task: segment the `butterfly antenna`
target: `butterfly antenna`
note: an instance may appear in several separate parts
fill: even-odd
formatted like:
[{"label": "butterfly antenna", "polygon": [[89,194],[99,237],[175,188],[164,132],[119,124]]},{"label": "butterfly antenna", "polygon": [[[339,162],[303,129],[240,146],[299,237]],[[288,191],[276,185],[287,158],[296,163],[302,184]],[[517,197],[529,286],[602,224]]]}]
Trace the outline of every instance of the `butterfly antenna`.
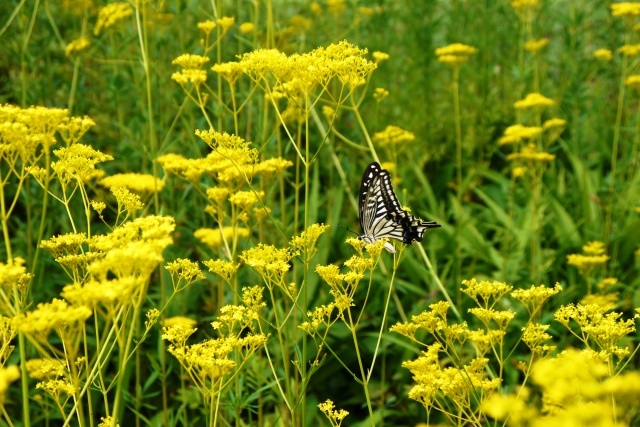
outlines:
[{"label": "butterfly antenna", "polygon": [[354,232],[356,231],[351,230],[347,227],[342,227],[339,223],[338,226],[340,228],[346,229],[348,231],[353,233],[354,234],[358,235],[358,233]]}]

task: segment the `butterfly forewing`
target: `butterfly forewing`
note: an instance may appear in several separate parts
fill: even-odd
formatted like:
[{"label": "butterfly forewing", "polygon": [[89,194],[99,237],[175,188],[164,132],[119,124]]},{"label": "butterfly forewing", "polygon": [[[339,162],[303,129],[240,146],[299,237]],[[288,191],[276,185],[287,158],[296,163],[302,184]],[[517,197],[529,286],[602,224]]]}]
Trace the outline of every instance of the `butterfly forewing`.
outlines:
[{"label": "butterfly forewing", "polygon": [[420,221],[408,212],[402,209],[393,189],[388,171],[382,169],[378,163],[374,162],[369,165],[365,171],[360,189],[359,200],[360,221],[363,233],[360,238],[370,243],[383,238],[393,238],[409,244],[415,241],[421,241],[427,228],[440,227],[434,221],[428,222]]}]

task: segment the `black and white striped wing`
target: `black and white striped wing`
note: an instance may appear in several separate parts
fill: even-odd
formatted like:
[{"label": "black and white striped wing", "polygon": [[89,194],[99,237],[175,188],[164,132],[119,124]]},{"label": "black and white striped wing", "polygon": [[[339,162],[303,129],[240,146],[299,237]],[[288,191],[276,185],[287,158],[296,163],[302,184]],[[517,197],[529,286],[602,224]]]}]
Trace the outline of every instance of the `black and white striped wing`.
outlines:
[{"label": "black and white striped wing", "polygon": [[437,223],[430,221],[420,221],[408,212],[401,208],[392,186],[389,172],[382,169],[378,163],[374,162],[369,165],[365,171],[360,189],[359,200],[360,221],[363,233],[360,238],[368,243],[372,243],[382,238],[392,238],[410,244],[416,241],[422,241],[424,233],[428,228],[440,227]]}]

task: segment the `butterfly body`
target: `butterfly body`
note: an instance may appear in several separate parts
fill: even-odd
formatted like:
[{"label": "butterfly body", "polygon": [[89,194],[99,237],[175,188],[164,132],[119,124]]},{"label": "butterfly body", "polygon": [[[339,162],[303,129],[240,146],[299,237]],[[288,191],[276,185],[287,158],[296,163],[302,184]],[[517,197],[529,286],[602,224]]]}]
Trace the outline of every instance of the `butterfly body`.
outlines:
[{"label": "butterfly body", "polygon": [[[359,206],[360,222],[363,234],[357,237],[366,243],[374,243],[382,238],[392,238],[408,244],[422,241],[426,229],[440,227],[435,221],[421,221],[408,212],[402,209],[393,189],[389,172],[383,169],[377,162],[372,162],[364,172],[359,194]],[[387,242],[384,247],[390,252],[395,253],[394,246]]]}]

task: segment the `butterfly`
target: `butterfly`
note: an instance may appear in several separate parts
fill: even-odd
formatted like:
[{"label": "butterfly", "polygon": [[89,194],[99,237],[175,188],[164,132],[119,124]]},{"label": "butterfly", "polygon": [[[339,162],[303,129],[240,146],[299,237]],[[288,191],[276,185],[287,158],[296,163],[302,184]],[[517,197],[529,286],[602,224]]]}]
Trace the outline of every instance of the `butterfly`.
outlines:
[{"label": "butterfly", "polygon": [[[408,212],[401,208],[392,186],[389,172],[381,168],[379,163],[373,162],[366,169],[363,176],[359,194],[359,207],[360,223],[363,234],[357,237],[366,243],[373,243],[382,238],[391,238],[402,241],[407,244],[423,241],[423,235],[427,229],[441,227],[434,221],[421,221]],[[388,252],[395,253],[395,248],[388,241],[384,246]]]}]

